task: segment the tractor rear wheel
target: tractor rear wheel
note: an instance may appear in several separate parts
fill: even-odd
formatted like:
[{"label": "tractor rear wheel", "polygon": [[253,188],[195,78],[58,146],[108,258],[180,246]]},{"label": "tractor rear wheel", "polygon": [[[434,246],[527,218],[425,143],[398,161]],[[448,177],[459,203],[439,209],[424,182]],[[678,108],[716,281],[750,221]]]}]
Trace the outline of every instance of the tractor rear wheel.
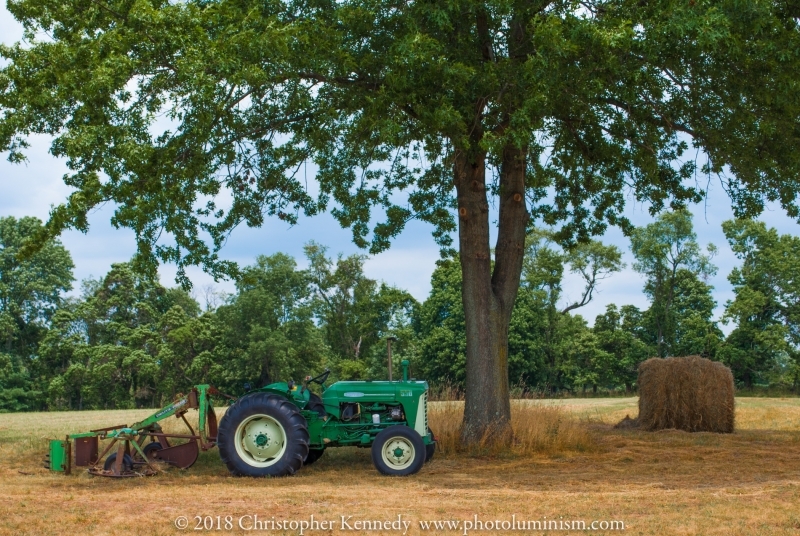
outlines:
[{"label": "tractor rear wheel", "polygon": [[282,476],[294,474],[303,464],[309,452],[309,437],[306,421],[296,406],[284,398],[273,394],[258,392],[249,395],[241,399],[228,409],[220,422],[217,442],[222,460],[233,475],[258,477],[269,476]]},{"label": "tractor rear wheel", "polygon": [[407,476],[417,473],[423,466],[426,456],[426,449],[422,437],[413,429],[407,426],[397,425],[382,430],[376,437],[371,449],[373,463],[378,471],[385,475],[394,476]]}]

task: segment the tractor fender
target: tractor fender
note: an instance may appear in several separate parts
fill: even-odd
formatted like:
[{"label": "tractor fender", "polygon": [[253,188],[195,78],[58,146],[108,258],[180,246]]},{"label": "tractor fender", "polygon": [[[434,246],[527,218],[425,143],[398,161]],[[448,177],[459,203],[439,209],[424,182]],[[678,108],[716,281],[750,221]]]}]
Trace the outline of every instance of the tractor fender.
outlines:
[{"label": "tractor fender", "polygon": [[265,387],[260,389],[255,392],[263,392],[276,395],[290,400],[293,399],[289,395],[287,390],[283,390],[276,388]]},{"label": "tractor fender", "polygon": [[291,391],[286,383],[281,382],[279,383],[271,384],[251,392],[244,396],[247,396],[253,393],[266,393],[284,398],[292,403],[300,409],[304,409],[308,403],[310,398],[310,391],[306,390],[301,393],[299,387],[295,386]]}]

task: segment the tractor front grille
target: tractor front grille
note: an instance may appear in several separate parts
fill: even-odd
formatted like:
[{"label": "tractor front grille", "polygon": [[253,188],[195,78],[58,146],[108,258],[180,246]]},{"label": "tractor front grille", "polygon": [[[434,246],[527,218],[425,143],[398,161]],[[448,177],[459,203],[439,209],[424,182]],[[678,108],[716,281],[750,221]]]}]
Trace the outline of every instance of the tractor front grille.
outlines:
[{"label": "tractor front grille", "polygon": [[422,398],[423,405],[424,411],[424,428],[426,431],[429,430],[428,423],[428,407],[427,409],[428,394],[426,390]]}]

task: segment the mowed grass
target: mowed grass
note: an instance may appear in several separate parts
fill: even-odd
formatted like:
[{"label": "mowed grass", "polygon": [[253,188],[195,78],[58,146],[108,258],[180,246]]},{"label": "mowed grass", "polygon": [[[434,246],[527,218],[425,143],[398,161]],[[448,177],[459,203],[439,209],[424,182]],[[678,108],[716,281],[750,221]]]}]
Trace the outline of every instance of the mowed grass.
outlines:
[{"label": "mowed grass", "polygon": [[[242,515],[277,520],[336,520],[335,531],[312,531],[305,534],[341,533],[341,516],[352,516],[350,523],[357,520],[396,520],[398,515],[412,523],[407,534],[425,534],[417,523],[421,520],[512,520],[623,520],[626,534],[768,535],[800,533],[800,399],[737,398],[737,433],[729,435],[694,434],[672,431],[652,433],[613,429],[613,425],[627,414],[636,417],[637,398],[518,401],[512,405],[516,440],[508,452],[469,454],[461,452],[455,439],[462,408],[461,403],[431,403],[430,425],[442,439],[443,449],[419,474],[408,478],[384,478],[373,469],[369,449],[330,449],[319,461],[287,479],[231,478],[214,450],[202,454],[196,465],[188,470],[168,469],[153,477],[120,480],[91,476],[81,469],[69,476],[49,472],[40,466],[46,447],[45,438],[116,424],[129,424],[150,414],[148,410],[12,414],[0,414],[0,534],[173,534],[194,531],[197,516],[221,516],[223,532],[225,516],[231,516],[235,527]],[[190,528],[182,531],[173,527],[177,516],[187,516]],[[355,531],[348,534],[403,534],[403,530]],[[262,534],[298,534],[297,530],[266,530]],[[180,422],[170,418],[168,427],[178,432]],[[463,534],[463,527],[435,533]],[[547,534],[583,533],[553,530]],[[472,530],[469,534],[487,534],[491,532]],[[500,535],[515,531],[493,530]]]}]

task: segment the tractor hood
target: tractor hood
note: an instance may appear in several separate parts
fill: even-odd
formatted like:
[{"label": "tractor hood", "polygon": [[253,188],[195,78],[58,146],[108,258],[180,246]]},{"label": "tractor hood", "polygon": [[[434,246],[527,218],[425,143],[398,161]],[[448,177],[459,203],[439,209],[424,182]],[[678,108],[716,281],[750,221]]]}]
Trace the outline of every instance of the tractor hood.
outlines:
[{"label": "tractor hood", "polygon": [[428,390],[428,384],[424,381],[340,381],[327,388],[322,397],[323,401],[326,405],[330,403],[338,406],[339,402],[402,402],[409,399],[419,399],[419,396]]},{"label": "tractor hood", "polygon": [[382,404],[388,406],[402,405],[408,424],[412,427],[422,436],[428,434],[427,421],[427,397],[428,383],[423,381],[343,381],[332,385],[323,392],[322,398],[325,409],[329,414],[339,418],[342,404],[351,403],[357,403],[364,406],[370,406],[374,404]]}]

